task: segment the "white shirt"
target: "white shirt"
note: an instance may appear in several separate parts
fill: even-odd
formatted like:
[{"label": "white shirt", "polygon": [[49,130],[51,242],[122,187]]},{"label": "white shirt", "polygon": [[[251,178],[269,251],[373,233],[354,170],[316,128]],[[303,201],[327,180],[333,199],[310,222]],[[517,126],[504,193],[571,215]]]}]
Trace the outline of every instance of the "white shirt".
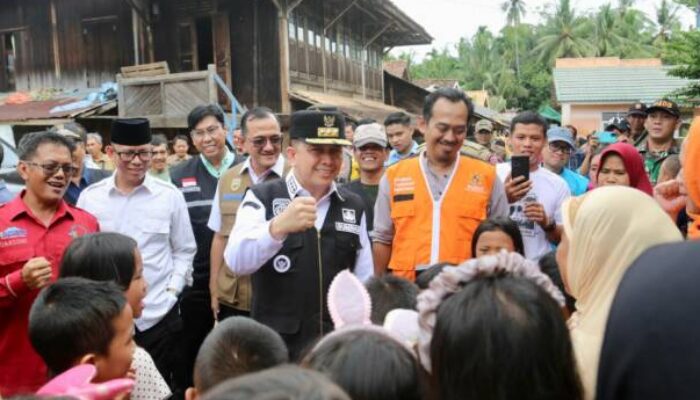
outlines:
[{"label": "white shirt", "polygon": [[[253,185],[257,184],[262,181],[273,171],[277,176],[282,177],[284,172],[284,168],[285,162],[284,158],[280,155],[273,167],[259,176],[255,172],[250,163],[250,157],[246,160],[241,168],[241,174],[247,170]],[[207,226],[212,232],[220,233],[222,220],[219,202],[219,184],[217,187]]]},{"label": "white shirt", "polygon": [[[252,191],[248,191],[245,196],[237,212],[237,217],[224,253],[224,258],[231,271],[238,275],[249,275],[254,273],[259,269],[271,258],[282,249],[284,241],[275,239],[270,235],[269,229],[270,221],[266,219],[266,211],[261,202]],[[373,275],[373,261],[370,241],[367,231],[364,213],[360,222],[360,247],[357,251],[354,273],[363,283]],[[331,204],[331,195],[338,190],[334,182],[328,193],[317,202],[317,211],[315,223],[316,229],[321,230]],[[301,187],[293,173],[289,173],[286,178],[289,194],[292,199],[298,196],[312,196],[309,192]],[[248,202],[259,205],[259,207],[243,206]]]},{"label": "white shirt", "polygon": [[175,186],[147,175],[142,185],[136,188],[130,194],[124,194],[115,187],[116,174],[109,178],[96,183],[83,190],[76,205],[92,214],[99,220],[101,230],[107,232],[117,232],[131,237],[137,241],[144,265],[144,276],[148,285],[147,293],[144,301],[145,307],[141,317],[135,321],[137,328],[143,332],[158,323],[177,302],[177,293],[181,292],[185,285],[191,285],[192,263],[197,249],[184,197]]},{"label": "white shirt", "polygon": [[[561,210],[564,201],[570,197],[570,190],[566,182],[558,175],[540,166],[536,171],[529,173],[533,185],[531,191],[518,202],[510,204],[510,218],[519,225],[523,239],[526,258],[533,260],[537,260],[554,249],[546,237],[546,233],[539,224],[531,221],[523,214],[526,201],[535,201],[543,205],[546,214],[549,218],[553,217],[557,225],[563,225],[563,220]],[[511,172],[511,163],[499,163],[497,167],[497,173],[500,179],[504,182]]]}]

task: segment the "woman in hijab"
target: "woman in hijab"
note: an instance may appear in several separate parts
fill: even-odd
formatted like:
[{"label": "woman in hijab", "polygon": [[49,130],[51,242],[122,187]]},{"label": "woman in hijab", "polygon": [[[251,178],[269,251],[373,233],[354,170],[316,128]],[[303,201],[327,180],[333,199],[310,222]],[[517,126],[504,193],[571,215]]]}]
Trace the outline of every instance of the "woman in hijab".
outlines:
[{"label": "woman in hijab", "polygon": [[601,154],[600,166],[597,173],[597,183],[598,187],[614,185],[629,186],[640,190],[651,196],[653,195],[653,189],[644,168],[644,163],[637,149],[633,146],[626,143],[616,143],[605,148]]},{"label": "woman in hijab", "polygon": [[671,219],[658,205],[653,198],[629,187],[616,186],[599,188],[581,197],[569,199],[563,206],[564,231],[557,255],[563,282],[567,290],[576,300],[576,311],[568,321],[580,374],[583,382],[586,398],[592,399],[595,393],[595,381],[601,345],[609,309],[617,287],[625,271],[640,254],[654,245],[682,240],[682,236]]},{"label": "woman in hijab", "polygon": [[697,311],[697,306],[700,302],[700,292],[697,287],[700,280],[700,269],[697,264],[700,254],[700,243],[690,242],[659,246],[644,253],[629,269],[620,285],[611,308],[600,359],[597,392],[597,400],[665,399],[697,399],[700,392],[700,341],[700,315]]}]

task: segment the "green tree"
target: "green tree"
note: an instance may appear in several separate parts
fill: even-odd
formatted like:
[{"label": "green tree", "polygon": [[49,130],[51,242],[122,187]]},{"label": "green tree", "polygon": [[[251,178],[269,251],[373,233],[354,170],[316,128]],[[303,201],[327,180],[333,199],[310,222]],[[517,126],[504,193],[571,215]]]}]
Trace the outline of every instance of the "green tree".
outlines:
[{"label": "green tree", "polygon": [[653,42],[656,45],[662,45],[669,40],[672,33],[680,30],[681,24],[678,15],[679,6],[673,4],[668,0],[662,0],[660,5],[656,10],[656,23],[658,27],[658,30]]},{"label": "green tree", "polygon": [[587,19],[576,15],[575,11],[570,4],[570,0],[559,0],[555,12],[547,22],[544,28],[544,34],[539,40],[537,46],[533,49],[539,56],[540,60],[545,61],[551,64],[556,58],[565,57],[584,57],[595,53],[593,45],[590,43],[586,34],[589,29],[589,25]]},{"label": "green tree", "polygon": [[664,53],[665,61],[676,66],[668,73],[671,75],[693,80],[695,81],[682,90],[675,94],[679,97],[687,102],[700,103],[700,51],[700,29],[695,31],[681,32],[670,39],[666,45]]},{"label": "green tree", "polygon": [[597,56],[604,57],[612,54],[621,46],[625,43],[625,38],[619,34],[618,25],[618,18],[619,16],[615,10],[614,11],[609,3],[600,7],[595,19],[593,34],[593,42],[595,46]]},{"label": "green tree", "polygon": [[508,25],[515,28],[515,40],[514,40],[516,75],[520,78],[520,68],[519,45],[518,33],[517,29],[520,25],[522,17],[526,15],[526,3],[522,0],[507,0],[501,4],[502,9],[506,14]]}]

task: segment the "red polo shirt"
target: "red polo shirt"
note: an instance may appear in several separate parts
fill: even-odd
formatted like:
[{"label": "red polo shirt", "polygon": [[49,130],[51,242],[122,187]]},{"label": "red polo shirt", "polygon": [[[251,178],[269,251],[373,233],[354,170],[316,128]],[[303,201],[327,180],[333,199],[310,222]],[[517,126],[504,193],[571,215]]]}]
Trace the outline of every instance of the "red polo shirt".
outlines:
[{"label": "red polo shirt", "polygon": [[23,200],[24,192],[0,208],[0,395],[7,397],[22,393],[32,393],[46,382],[46,368],[39,355],[34,352],[28,337],[28,317],[31,306],[39,291],[29,289],[22,279],[21,270],[25,263],[32,258],[44,256],[52,265],[52,281],[58,276],[60,262],[65,249],[73,238],[99,230],[98,222],[92,215],[80,209],[73,207],[62,201],[48,227],[38,220],[27,207]]}]

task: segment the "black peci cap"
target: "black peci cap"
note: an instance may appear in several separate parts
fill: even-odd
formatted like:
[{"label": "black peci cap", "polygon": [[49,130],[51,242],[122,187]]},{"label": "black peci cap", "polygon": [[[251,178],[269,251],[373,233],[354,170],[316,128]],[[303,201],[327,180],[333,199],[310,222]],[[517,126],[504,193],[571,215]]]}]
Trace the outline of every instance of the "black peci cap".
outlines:
[{"label": "black peci cap", "polygon": [[337,111],[325,110],[306,110],[293,113],[291,117],[290,139],[300,139],[310,144],[328,144],[348,146],[352,143],[345,138],[345,119],[343,115]]},{"label": "black peci cap", "polygon": [[111,142],[116,144],[128,146],[139,146],[151,143],[151,134],[150,125],[148,119],[142,118],[131,118],[129,119],[115,119],[112,124],[111,135]]}]

